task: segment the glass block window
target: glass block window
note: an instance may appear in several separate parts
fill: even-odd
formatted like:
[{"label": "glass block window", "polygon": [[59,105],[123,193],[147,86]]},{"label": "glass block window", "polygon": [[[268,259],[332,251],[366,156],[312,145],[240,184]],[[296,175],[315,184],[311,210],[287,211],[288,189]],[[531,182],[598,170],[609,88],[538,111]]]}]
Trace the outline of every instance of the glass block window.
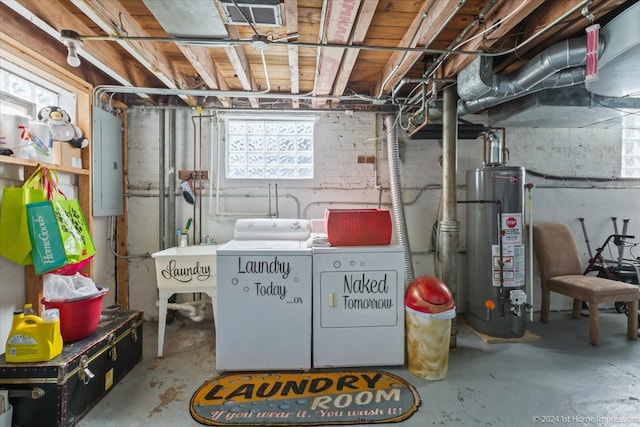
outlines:
[{"label": "glass block window", "polygon": [[226,175],[228,179],[312,179],[314,171],[313,150],[314,120],[303,118],[298,119],[274,118],[257,119],[227,118],[226,123],[227,158]]},{"label": "glass block window", "polygon": [[622,146],[621,155],[622,159],[621,168],[621,177],[640,178],[640,129],[622,129]]}]

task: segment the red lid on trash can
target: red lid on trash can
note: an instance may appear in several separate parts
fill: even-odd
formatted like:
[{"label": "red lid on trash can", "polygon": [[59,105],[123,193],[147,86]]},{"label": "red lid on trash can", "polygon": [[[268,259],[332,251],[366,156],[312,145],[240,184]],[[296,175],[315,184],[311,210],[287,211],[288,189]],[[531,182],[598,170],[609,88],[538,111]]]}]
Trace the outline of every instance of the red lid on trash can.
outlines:
[{"label": "red lid on trash can", "polygon": [[455,306],[452,295],[448,287],[438,278],[431,276],[420,276],[412,281],[407,288],[404,300],[406,307],[424,313],[440,313],[454,308]]}]

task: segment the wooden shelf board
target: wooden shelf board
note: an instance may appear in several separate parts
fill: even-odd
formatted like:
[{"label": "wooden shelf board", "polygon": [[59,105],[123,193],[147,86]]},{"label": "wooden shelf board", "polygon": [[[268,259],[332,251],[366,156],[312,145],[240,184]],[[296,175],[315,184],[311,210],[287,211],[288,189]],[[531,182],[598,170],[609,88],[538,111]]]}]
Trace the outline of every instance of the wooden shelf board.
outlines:
[{"label": "wooden shelf board", "polygon": [[90,175],[90,171],[87,169],[76,168],[48,163],[44,162],[39,162],[34,160],[11,157],[12,156],[4,156],[0,155],[0,164],[11,164],[21,166],[28,166],[35,167],[39,164],[58,171],[76,174],[77,175]]}]

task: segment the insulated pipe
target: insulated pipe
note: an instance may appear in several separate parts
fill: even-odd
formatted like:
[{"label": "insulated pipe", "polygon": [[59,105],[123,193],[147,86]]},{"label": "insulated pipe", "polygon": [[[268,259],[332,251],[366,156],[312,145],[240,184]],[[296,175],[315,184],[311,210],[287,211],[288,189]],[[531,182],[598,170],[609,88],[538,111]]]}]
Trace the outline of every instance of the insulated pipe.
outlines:
[{"label": "insulated pipe", "polygon": [[407,286],[415,278],[404,211],[400,178],[399,157],[399,149],[397,127],[395,123],[395,119],[393,115],[387,115],[385,118],[385,124],[387,131],[387,145],[392,206],[398,239],[404,250],[404,281]]},{"label": "insulated pipe", "polygon": [[[457,219],[456,182],[457,119],[456,104],[457,96],[455,87],[452,85],[445,88],[443,92],[444,98],[443,125],[443,160],[442,210],[439,222],[439,253],[437,258],[441,265],[440,271],[441,279],[451,290],[454,300],[457,301],[457,265],[456,254],[460,225]],[[450,347],[454,349],[457,345],[457,321],[454,317],[452,321]]]}]

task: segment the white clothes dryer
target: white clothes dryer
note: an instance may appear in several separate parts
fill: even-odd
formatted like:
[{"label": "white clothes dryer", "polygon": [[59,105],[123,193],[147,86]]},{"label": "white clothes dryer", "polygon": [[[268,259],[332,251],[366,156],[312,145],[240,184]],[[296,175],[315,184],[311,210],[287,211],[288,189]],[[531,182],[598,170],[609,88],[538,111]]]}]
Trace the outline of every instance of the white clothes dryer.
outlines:
[{"label": "white clothes dryer", "polygon": [[379,366],[404,364],[404,292],[403,247],[391,245],[384,246],[314,247],[313,259],[313,367]]}]

